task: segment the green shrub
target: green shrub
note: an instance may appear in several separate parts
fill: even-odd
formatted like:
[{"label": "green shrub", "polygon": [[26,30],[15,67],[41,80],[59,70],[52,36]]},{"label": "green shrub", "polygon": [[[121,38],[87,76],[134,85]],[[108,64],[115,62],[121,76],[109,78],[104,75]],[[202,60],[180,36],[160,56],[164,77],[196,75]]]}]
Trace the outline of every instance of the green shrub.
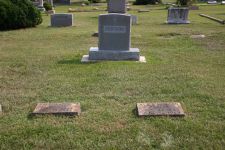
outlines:
[{"label": "green shrub", "polygon": [[134,3],[134,5],[145,5],[152,4],[161,3],[161,0],[136,0]]},{"label": "green shrub", "polygon": [[91,3],[100,3],[102,1],[100,0],[87,0]]},{"label": "green shrub", "polygon": [[23,28],[30,27],[34,27],[39,24],[42,23],[42,18],[40,13],[33,5],[29,0],[0,0],[0,30],[6,30]]},{"label": "green shrub", "polygon": [[192,4],[193,3],[196,1],[192,0],[177,0],[177,5],[180,6],[191,6]]},{"label": "green shrub", "polygon": [[152,4],[161,3],[161,0],[136,0],[134,3],[134,5],[143,5]]},{"label": "green shrub", "polygon": [[43,4],[43,5],[46,11],[52,10],[52,5],[50,3],[46,2]]}]

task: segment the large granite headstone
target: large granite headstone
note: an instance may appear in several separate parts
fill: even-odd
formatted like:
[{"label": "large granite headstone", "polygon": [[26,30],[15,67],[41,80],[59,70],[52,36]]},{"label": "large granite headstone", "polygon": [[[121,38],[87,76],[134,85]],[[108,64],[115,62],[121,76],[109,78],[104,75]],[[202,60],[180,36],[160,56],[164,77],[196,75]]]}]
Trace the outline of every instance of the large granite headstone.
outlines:
[{"label": "large granite headstone", "polygon": [[129,50],[130,48],[130,37],[131,27],[131,23],[130,21],[131,17],[130,15],[112,14],[108,14],[106,15],[100,15],[99,18],[99,50]]},{"label": "large granite headstone", "polygon": [[89,53],[89,60],[134,60],[139,61],[140,57],[140,53],[138,48],[131,48],[131,40],[130,36],[131,28],[131,15],[121,14],[109,13],[111,14],[101,15],[99,17],[99,47],[91,47]]},{"label": "large granite headstone", "polygon": [[126,7],[126,0],[109,0],[108,3],[108,12],[111,13],[126,13],[127,8]]},{"label": "large granite headstone", "polygon": [[178,7],[176,8],[173,7],[168,9],[168,14],[167,23],[170,24],[187,24],[191,22],[189,21],[188,20],[189,9],[187,8],[182,8]]},{"label": "large granite headstone", "polygon": [[66,13],[62,13],[60,14],[52,14],[51,17],[51,26],[54,27],[62,27],[73,26],[73,14]]}]

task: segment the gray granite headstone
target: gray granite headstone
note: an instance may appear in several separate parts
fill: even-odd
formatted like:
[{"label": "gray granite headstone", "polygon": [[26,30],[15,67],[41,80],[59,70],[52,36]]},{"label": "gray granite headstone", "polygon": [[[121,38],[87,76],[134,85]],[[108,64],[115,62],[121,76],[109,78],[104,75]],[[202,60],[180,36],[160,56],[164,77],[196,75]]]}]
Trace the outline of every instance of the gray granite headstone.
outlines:
[{"label": "gray granite headstone", "polygon": [[60,27],[73,26],[73,14],[65,13],[61,13],[63,14],[52,14],[51,17],[51,26],[54,27]]},{"label": "gray granite headstone", "polygon": [[126,8],[127,10],[126,5],[126,0],[109,0],[108,3],[108,12],[111,13],[126,13]]},{"label": "gray granite headstone", "polygon": [[187,24],[191,22],[189,21],[188,20],[189,9],[187,8],[172,8],[174,7],[168,9],[168,14],[167,23],[172,24]]},{"label": "gray granite headstone", "polygon": [[99,50],[129,50],[130,48],[130,42],[131,22],[131,17],[130,15],[120,14],[108,14],[106,15],[100,15],[99,18]]},{"label": "gray granite headstone", "polygon": [[114,13],[109,13],[111,14],[101,15],[99,17],[99,42],[98,47],[91,47],[89,51],[89,56],[83,56],[82,60],[83,62],[87,62],[87,60],[91,61],[102,60],[114,60],[112,61],[121,60],[132,60],[139,61],[140,59],[140,52],[138,48],[131,48],[131,40],[130,36],[131,32],[131,15],[126,14]]}]

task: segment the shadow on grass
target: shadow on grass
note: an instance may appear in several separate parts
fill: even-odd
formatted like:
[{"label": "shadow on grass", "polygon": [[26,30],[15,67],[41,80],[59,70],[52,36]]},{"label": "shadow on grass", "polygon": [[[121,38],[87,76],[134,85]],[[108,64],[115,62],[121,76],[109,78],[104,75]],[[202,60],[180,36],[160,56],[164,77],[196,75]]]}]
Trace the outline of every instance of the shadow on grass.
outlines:
[{"label": "shadow on grass", "polygon": [[38,119],[39,118],[50,117],[55,118],[55,117],[59,118],[64,117],[71,118],[80,117],[76,114],[72,114],[74,113],[68,114],[62,114],[64,113],[60,114],[37,114],[29,113],[27,116],[28,120]]},{"label": "shadow on grass", "polygon": [[83,64],[85,63],[81,63],[81,58],[78,58],[74,59],[66,59],[58,61],[58,64]]},{"label": "shadow on grass", "polygon": [[135,117],[135,118],[139,118],[136,106],[132,111],[132,112]]}]

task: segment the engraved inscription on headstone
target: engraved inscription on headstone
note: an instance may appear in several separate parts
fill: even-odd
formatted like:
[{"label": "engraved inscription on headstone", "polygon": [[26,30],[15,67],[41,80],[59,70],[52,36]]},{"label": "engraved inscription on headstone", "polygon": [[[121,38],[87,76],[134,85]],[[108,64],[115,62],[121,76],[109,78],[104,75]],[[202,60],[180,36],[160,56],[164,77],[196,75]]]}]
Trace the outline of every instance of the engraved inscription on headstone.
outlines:
[{"label": "engraved inscription on headstone", "polygon": [[171,102],[167,103],[163,102],[164,103],[138,103],[137,105],[138,115],[141,116],[183,116],[185,115],[181,105],[180,103]]},{"label": "engraved inscription on headstone", "polygon": [[106,33],[126,33],[126,26],[104,26],[104,28],[103,32]]},{"label": "engraved inscription on headstone", "polygon": [[32,114],[36,114],[34,115],[41,114],[56,114],[61,115],[59,114],[64,115],[79,115],[81,113],[80,104],[78,103],[38,103],[35,109]]}]

